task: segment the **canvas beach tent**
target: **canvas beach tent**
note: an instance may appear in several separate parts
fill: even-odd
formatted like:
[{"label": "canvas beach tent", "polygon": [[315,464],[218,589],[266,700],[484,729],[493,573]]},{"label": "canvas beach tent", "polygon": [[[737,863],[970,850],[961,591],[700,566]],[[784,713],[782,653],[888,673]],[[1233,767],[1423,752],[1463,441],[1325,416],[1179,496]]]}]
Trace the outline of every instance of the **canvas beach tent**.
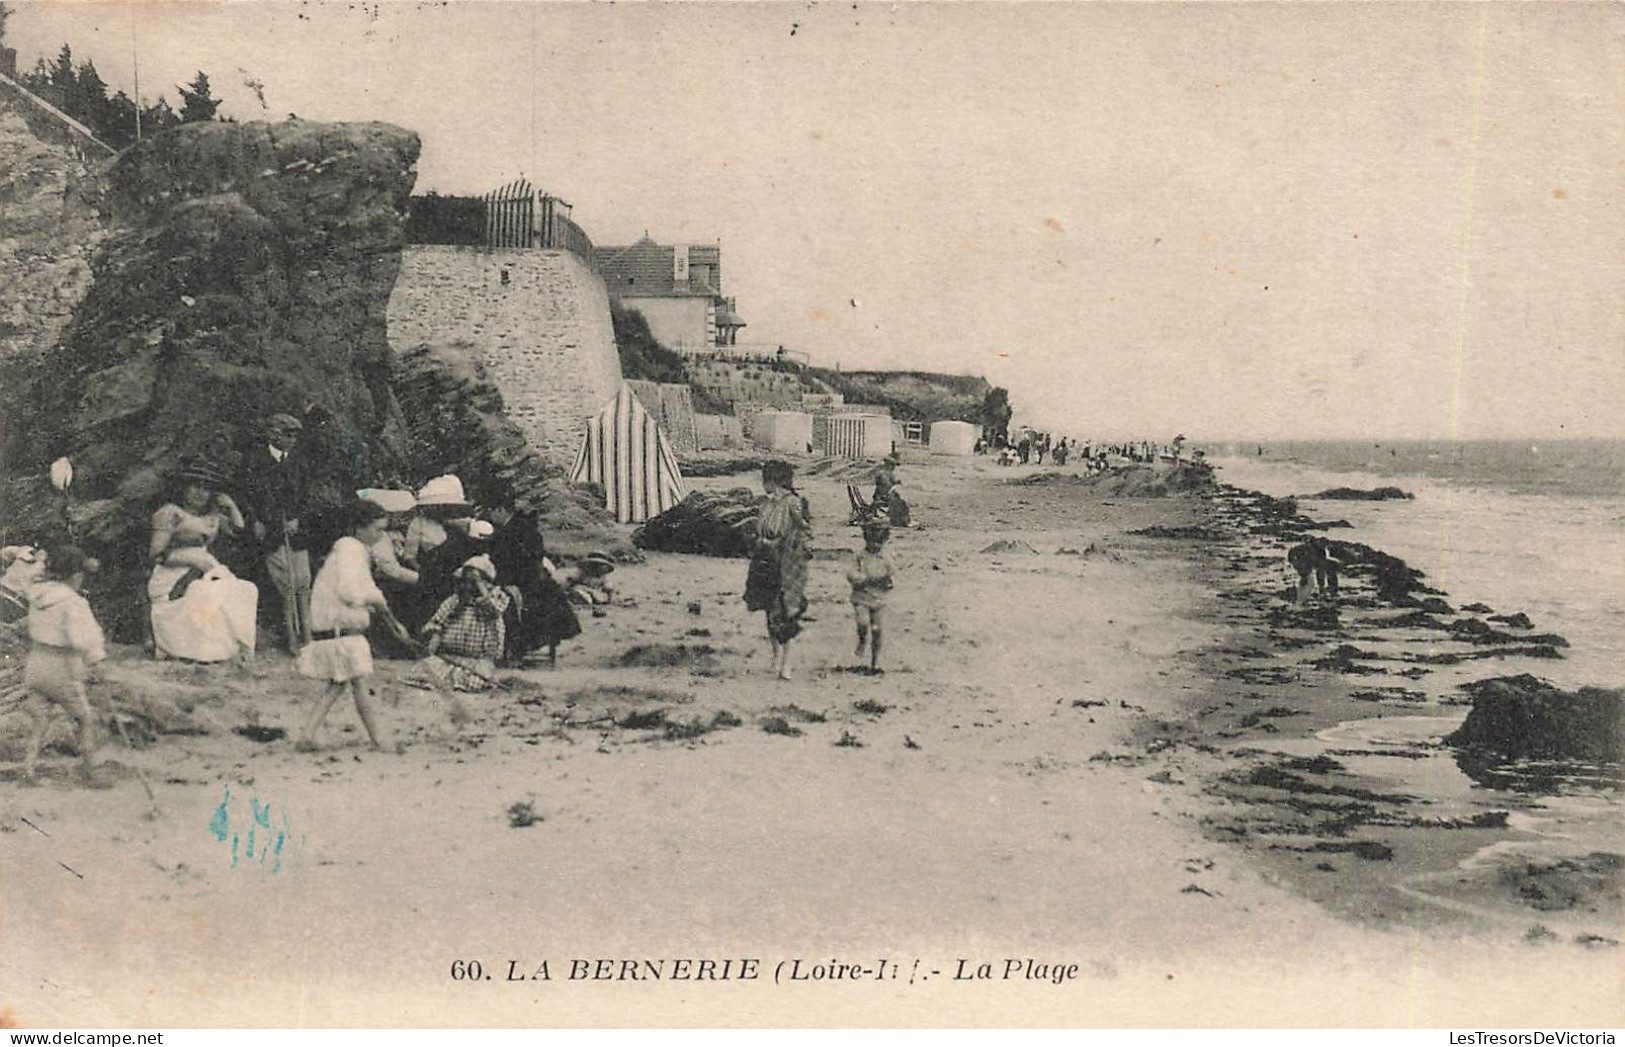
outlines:
[{"label": "canvas beach tent", "polygon": [[618,395],[587,421],[586,430],[568,481],[572,483],[597,483],[605,490],[605,506],[621,522],[640,522],[661,514],[675,505],[685,496],[680,470],[669,444],[655,419],[649,415],[628,386],[622,383]]}]

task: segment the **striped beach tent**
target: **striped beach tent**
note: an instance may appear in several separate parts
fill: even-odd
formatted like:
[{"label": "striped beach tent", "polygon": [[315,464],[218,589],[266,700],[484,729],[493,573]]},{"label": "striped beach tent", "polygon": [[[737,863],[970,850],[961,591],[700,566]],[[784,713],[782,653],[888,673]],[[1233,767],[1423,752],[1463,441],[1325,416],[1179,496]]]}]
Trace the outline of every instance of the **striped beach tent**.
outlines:
[{"label": "striped beach tent", "polygon": [[569,477],[571,483],[598,483],[605,489],[605,507],[613,512],[619,522],[645,521],[672,507],[685,496],[679,467],[659,424],[645,410],[628,386],[622,383],[617,396],[587,421],[582,443]]}]

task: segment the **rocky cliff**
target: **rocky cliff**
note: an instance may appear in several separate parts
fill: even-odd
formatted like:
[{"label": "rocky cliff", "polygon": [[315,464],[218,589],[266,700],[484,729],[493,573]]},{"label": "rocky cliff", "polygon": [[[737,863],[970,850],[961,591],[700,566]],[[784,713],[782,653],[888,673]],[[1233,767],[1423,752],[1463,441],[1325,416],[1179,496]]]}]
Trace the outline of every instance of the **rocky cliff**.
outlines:
[{"label": "rocky cliff", "polygon": [[98,209],[101,182],[98,174],[107,162],[40,124],[49,118],[12,85],[0,85],[0,290],[0,363],[37,355],[56,344],[90,285],[90,260],[105,231]]},{"label": "rocky cliff", "polygon": [[413,133],[383,124],[288,123],[192,124],[149,138],[123,153],[109,170],[102,205],[109,232],[91,261],[92,282],[60,344],[30,368],[4,440],[8,504],[0,507],[14,533],[50,530],[38,478],[53,458],[66,454],[74,462],[77,536],[112,568],[103,574],[114,618],[131,616],[151,514],[167,476],[183,456],[206,456],[229,473],[254,421],[278,410],[323,420],[312,434],[332,447],[325,483],[337,490],[404,470],[404,428],[392,397],[385,313],[399,264],[405,212],[420,144]]}]

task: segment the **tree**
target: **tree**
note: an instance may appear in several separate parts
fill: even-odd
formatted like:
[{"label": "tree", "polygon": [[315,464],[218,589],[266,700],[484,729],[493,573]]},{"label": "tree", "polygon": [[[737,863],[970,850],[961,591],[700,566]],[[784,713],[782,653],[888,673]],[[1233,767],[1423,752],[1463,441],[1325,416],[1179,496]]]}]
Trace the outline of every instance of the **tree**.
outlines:
[{"label": "tree", "polygon": [[75,83],[75,69],[71,47],[65,42],[61,48],[57,58],[49,67],[49,77],[52,85],[65,94],[72,89]]},{"label": "tree", "polygon": [[4,46],[6,21],[12,13],[11,8],[5,3],[0,3],[0,46]]},{"label": "tree", "polygon": [[154,134],[178,125],[182,121],[161,94],[155,104],[142,109],[142,125],[144,134]]},{"label": "tree", "polygon": [[87,126],[100,137],[102,128],[106,121],[107,86],[100,76],[92,61],[85,61],[78,66],[74,84],[65,101],[63,108],[68,114]]},{"label": "tree", "polygon": [[984,397],[979,413],[981,425],[994,436],[1006,432],[1014,410],[1009,403],[1007,390],[1002,387],[993,387]]},{"label": "tree", "polygon": [[121,90],[107,101],[105,122],[98,130],[98,136],[107,144],[116,149],[124,149],[135,142],[136,104]]},{"label": "tree", "polygon": [[206,74],[200,70],[188,86],[178,87],[183,103],[179,116],[180,123],[206,122],[212,120],[221,102],[212,98],[209,80]]}]

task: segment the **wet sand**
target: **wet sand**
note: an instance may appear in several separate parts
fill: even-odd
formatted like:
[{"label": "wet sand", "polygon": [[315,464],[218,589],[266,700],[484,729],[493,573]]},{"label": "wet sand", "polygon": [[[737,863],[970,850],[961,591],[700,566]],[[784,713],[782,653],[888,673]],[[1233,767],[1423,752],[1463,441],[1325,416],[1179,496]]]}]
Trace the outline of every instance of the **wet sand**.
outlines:
[{"label": "wet sand", "polygon": [[[523,672],[501,693],[467,699],[475,719],[455,729],[427,692],[402,686],[409,664],[387,663],[377,679],[406,755],[366,752],[352,709],[335,708],[326,752],[311,756],[232,732],[243,725],[293,732],[318,688],[297,680],[287,659],[263,655],[250,678],[225,669],[150,665],[122,651],[120,671],[173,682],[207,733],[161,737],[149,748],[111,750],[119,786],[93,793],[66,781],[67,757],[38,789],[0,780],[0,1005],[23,1025],[674,1024],[1462,1025],[1605,1025],[1623,1013],[1617,950],[1591,940],[1619,938],[1619,909],[1590,867],[1558,871],[1584,904],[1540,911],[1494,875],[1450,889],[1447,906],[1415,897],[1418,876],[1448,875],[1494,831],[1375,824],[1421,812],[1351,758],[1272,752],[1363,714],[1414,703],[1396,692],[1361,702],[1345,674],[1302,666],[1345,639],[1269,624],[1281,553],[1207,499],[1110,496],[1074,483],[1016,485],[990,461],[917,459],[903,467],[920,528],[896,533],[884,677],[857,673],[841,558],[858,547],[839,475],[806,478],[815,516],[811,622],[795,649],[796,681],[771,680],[760,617],[743,609],[744,561],[660,553],[616,573],[621,601],[561,651],[558,669]],[[755,982],[571,982],[570,960],[599,957],[760,958],[765,973]],[[778,960],[901,963],[902,976],[773,985]],[[1002,977],[1006,958],[1077,965],[1070,981]],[[959,960],[993,963],[993,980],[954,981]],[[452,962],[473,959],[492,981],[454,981]],[[522,978],[547,959],[551,981],[507,981],[511,960]],[[1133,535],[1195,527],[1218,541]],[[708,491],[755,482],[746,476],[696,479]],[[5,721],[0,745],[16,750],[21,720]],[[1372,686],[1423,688],[1385,673]]]}]

